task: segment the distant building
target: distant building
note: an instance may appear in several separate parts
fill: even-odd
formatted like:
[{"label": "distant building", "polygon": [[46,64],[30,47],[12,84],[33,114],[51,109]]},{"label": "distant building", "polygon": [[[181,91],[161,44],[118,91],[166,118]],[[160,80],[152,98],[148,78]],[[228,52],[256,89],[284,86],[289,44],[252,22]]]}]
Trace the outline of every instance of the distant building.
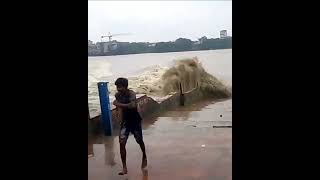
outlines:
[{"label": "distant building", "polygon": [[148,47],[155,47],[156,45],[156,43],[147,43]]},{"label": "distant building", "polygon": [[193,41],[193,44],[196,45],[200,45],[202,43],[199,41]]},{"label": "distant building", "polygon": [[92,56],[95,55],[99,55],[100,53],[99,46],[98,48],[98,44],[99,43],[95,44],[90,40],[88,40],[88,55]]},{"label": "distant building", "polygon": [[96,44],[97,50],[98,50],[100,55],[104,55],[107,54],[112,53],[118,49],[120,47],[124,47],[129,45],[129,42],[118,42],[114,40],[115,41],[103,42],[97,42]]},{"label": "distant building", "polygon": [[204,41],[208,40],[206,36],[204,36],[199,39],[199,44],[203,44]]},{"label": "distant building", "polygon": [[222,39],[227,38],[227,30],[221,30],[220,33],[220,38]]},{"label": "distant building", "polygon": [[109,45],[108,47],[109,43],[110,42],[97,42],[96,45],[98,50],[100,54],[103,54],[109,52]]},{"label": "distant building", "polygon": [[125,47],[129,45],[129,42],[119,42],[115,40],[114,41],[108,42],[107,43],[108,50],[111,52],[111,51],[115,51],[119,48],[121,47]]}]

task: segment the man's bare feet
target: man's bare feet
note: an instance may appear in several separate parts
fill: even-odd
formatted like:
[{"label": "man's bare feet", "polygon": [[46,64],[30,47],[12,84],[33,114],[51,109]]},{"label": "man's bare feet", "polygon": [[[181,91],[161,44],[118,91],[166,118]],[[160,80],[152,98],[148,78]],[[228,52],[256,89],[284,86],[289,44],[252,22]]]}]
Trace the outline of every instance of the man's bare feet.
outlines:
[{"label": "man's bare feet", "polygon": [[146,169],[142,169],[143,176],[143,180],[148,180],[148,170]]},{"label": "man's bare feet", "polygon": [[124,175],[128,173],[127,168],[123,168],[123,170],[122,171],[117,174],[119,175]]},{"label": "man's bare feet", "polygon": [[147,158],[146,157],[142,159],[141,169],[143,169],[147,167]]}]

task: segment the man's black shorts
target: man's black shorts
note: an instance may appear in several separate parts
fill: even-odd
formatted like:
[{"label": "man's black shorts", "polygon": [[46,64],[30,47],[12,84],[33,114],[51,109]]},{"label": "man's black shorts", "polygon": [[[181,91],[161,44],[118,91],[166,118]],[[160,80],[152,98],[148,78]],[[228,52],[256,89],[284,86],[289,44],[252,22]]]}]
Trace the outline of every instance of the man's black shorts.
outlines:
[{"label": "man's black shorts", "polygon": [[120,143],[126,143],[130,133],[131,133],[135,136],[134,137],[138,144],[139,143],[143,142],[143,140],[141,124],[131,127],[122,126],[120,129],[119,140]]}]

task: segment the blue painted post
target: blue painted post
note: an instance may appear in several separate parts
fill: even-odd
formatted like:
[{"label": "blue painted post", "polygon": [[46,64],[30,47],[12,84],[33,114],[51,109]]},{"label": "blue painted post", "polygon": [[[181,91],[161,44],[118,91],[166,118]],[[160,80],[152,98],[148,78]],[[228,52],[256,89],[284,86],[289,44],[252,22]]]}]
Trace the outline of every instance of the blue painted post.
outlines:
[{"label": "blue painted post", "polygon": [[104,131],[106,136],[111,136],[112,134],[112,118],[110,108],[109,95],[108,86],[108,82],[99,82],[98,85],[99,94],[101,110],[101,118]]}]

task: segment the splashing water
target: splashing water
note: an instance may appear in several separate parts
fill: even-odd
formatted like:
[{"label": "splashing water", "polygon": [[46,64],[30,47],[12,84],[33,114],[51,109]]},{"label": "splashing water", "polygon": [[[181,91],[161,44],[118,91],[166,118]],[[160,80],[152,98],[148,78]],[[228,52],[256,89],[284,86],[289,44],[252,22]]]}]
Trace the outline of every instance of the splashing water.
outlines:
[{"label": "splashing water", "polygon": [[[173,60],[171,64],[167,66],[159,65],[150,66],[141,70],[138,75],[127,77],[129,81],[129,88],[136,92],[138,94],[146,94],[154,98],[161,98],[173,93],[180,91],[180,82],[182,87],[182,91],[186,92],[196,87],[200,88],[200,92],[205,94],[205,96],[217,98],[226,98],[231,96],[232,92],[232,87],[226,85],[216,77],[206,72],[206,71],[196,56],[192,58],[186,58]],[[98,92],[95,84],[99,81],[103,81],[103,77],[111,76],[110,71],[111,65],[107,63],[105,64],[98,64],[98,73],[89,73],[89,80],[88,89],[90,113],[99,113],[100,111]],[[109,83],[110,101],[114,101],[114,95],[116,92],[116,88],[113,81],[105,79],[111,83]]]},{"label": "splashing water", "polygon": [[[192,58],[187,58],[183,59],[173,60],[174,66],[170,68],[157,65],[151,67],[138,76],[128,77],[129,83],[129,88],[139,94],[145,94],[155,96],[165,96],[172,93],[180,91],[180,82],[182,86],[182,91],[185,92],[192,90],[194,88],[199,87],[201,91],[211,96],[224,98],[231,96],[231,87],[226,86],[214,76],[206,72],[199,61],[197,57]],[[114,84],[110,84],[110,91],[112,95],[116,92],[116,88]]]}]

